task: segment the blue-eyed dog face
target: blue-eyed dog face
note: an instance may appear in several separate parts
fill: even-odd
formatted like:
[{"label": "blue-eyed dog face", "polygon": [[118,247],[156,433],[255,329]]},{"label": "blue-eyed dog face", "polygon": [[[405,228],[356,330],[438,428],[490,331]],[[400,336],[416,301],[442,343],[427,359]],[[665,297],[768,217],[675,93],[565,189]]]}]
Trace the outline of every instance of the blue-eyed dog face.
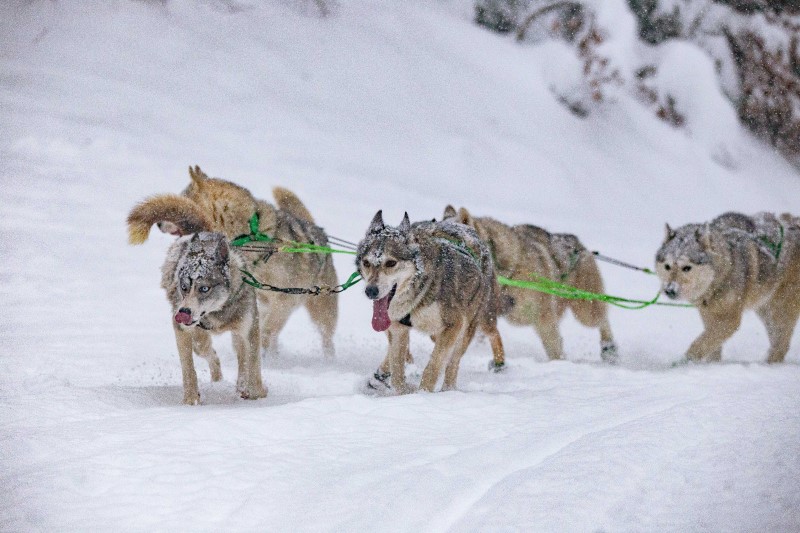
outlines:
[{"label": "blue-eyed dog face", "polygon": [[178,299],[175,310],[175,320],[180,324],[188,326],[195,325],[208,313],[220,310],[228,299],[231,285],[229,262],[229,249],[225,236],[219,233],[204,232],[193,235],[188,241],[175,269],[175,278],[178,288]]}]

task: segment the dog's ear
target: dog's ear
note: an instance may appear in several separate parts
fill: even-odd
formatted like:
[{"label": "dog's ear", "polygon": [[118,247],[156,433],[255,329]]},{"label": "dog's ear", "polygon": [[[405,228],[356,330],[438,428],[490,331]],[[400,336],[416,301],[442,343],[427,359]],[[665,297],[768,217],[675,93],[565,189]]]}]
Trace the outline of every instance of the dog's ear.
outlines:
[{"label": "dog's ear", "polygon": [[409,216],[407,212],[405,212],[402,220],[400,224],[398,229],[402,232],[406,232],[410,231],[411,227]]},{"label": "dog's ear", "polygon": [[368,233],[372,233],[375,234],[379,233],[384,230],[385,226],[382,215],[382,210],[379,210],[375,215],[372,220],[368,229]]},{"label": "dog's ear", "polygon": [[225,238],[223,238],[218,241],[218,243],[215,254],[216,254],[218,262],[222,265],[226,264],[229,260],[229,246]]},{"label": "dog's ear", "polygon": [[695,230],[695,235],[699,243],[704,247],[708,249],[712,246],[712,241],[713,241],[711,229],[709,224],[705,224],[702,230],[699,228]]},{"label": "dog's ear", "polygon": [[444,210],[443,219],[445,220],[453,218],[456,218],[458,215],[455,209],[452,205],[447,205]]},{"label": "dog's ear", "polygon": [[473,226],[473,219],[471,215],[467,209],[463,207],[461,207],[458,212],[458,222],[469,226]]},{"label": "dog's ear", "polygon": [[666,223],[665,226],[665,235],[664,242],[667,242],[671,240],[676,237],[676,232],[670,227],[668,223]]},{"label": "dog's ear", "polygon": [[202,171],[198,165],[193,166],[195,167],[190,166],[189,171],[190,177],[193,183],[197,185],[198,187],[202,185],[204,180],[207,178],[207,175]]}]

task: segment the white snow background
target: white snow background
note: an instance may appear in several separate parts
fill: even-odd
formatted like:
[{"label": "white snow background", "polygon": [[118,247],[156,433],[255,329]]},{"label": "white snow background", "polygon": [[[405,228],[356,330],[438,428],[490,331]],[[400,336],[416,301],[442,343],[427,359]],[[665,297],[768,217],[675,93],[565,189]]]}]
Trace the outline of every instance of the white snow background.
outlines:
[{"label": "white snow background", "polygon": [[[554,93],[577,83],[581,67],[568,47],[553,41],[522,46],[471,23],[472,1],[340,1],[324,19],[313,1],[172,0],[168,2],[15,0],[0,3],[0,410],[0,531],[800,531],[800,341],[795,337],[785,365],[765,365],[766,334],[752,313],[725,348],[722,363],[671,368],[703,327],[695,310],[660,308],[610,311],[622,359],[616,368],[600,363],[598,334],[568,317],[563,324],[567,360],[548,363],[535,333],[501,322],[509,366],[503,374],[488,373],[489,343],[476,341],[462,361],[458,392],[382,397],[364,395],[362,385],[384,355],[385,338],[370,329],[371,306],[360,285],[341,295],[336,361],[323,361],[318,339],[304,311],[295,314],[281,336],[281,354],[262,369],[270,396],[260,401],[239,400],[234,393],[235,357],[226,336],[215,339],[226,379],[211,386],[206,363],[197,359],[203,406],[183,407],[180,368],[158,272],[171,238],[156,231],[143,247],[128,246],[124,218],[134,203],[152,193],[181,191],[188,181],[189,164],[241,184],[266,200],[275,184],[292,188],[331,235],[359,241],[376,209],[383,209],[388,222],[438,217],[448,202],[512,223],[527,222],[578,235],[590,249],[650,267],[667,221],[674,225],[709,219],[726,210],[799,212],[800,174],[739,126],[716,82],[710,58],[689,43],[636,51],[633,24],[622,0],[597,1],[612,35],[607,48],[626,69],[643,57],[664,63],[659,82],[674,91],[688,126],[675,130],[623,92],[583,120],[557,102]],[[608,293],[650,299],[659,286],[653,277],[602,264]],[[422,369],[432,348],[429,339],[415,334],[412,349]],[[335,257],[342,281],[354,270],[351,256]]]}]

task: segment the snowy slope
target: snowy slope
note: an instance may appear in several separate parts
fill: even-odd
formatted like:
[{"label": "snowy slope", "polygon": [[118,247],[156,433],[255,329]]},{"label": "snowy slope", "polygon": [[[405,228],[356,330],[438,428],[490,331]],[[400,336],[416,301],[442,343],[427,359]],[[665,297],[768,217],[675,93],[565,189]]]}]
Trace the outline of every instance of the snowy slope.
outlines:
[{"label": "snowy slope", "polygon": [[[321,225],[336,236],[357,241],[376,210],[383,207],[388,221],[437,217],[446,203],[469,206],[473,213],[576,233],[591,249],[649,266],[667,221],[675,225],[712,217],[727,209],[797,211],[800,174],[730,120],[703,54],[688,44],[647,51],[664,66],[659,83],[684,91],[689,131],[666,126],[625,94],[582,121],[557,103],[550,88],[574,84],[576,60],[557,42],[522,47],[470,23],[470,1],[340,2],[331,17],[320,18],[311,0],[112,2],[4,2],[0,4],[0,280],[0,300],[6,313],[0,331],[0,531],[64,530],[473,531],[787,531],[800,529],[799,340],[795,338],[785,365],[765,366],[766,334],[752,315],[726,347],[722,364],[670,368],[702,328],[696,313],[682,309],[612,310],[611,321],[623,355],[618,368],[600,364],[597,335],[568,318],[563,327],[568,361],[548,363],[534,332],[501,324],[510,367],[500,375],[486,373],[489,344],[476,342],[463,360],[458,392],[377,398],[362,394],[363,381],[382,358],[386,341],[369,328],[371,306],[358,287],[342,294],[336,362],[324,362],[303,312],[292,318],[281,338],[281,355],[263,368],[270,397],[253,403],[234,399],[235,358],[225,336],[216,340],[226,380],[212,387],[204,362],[199,364],[203,407],[181,407],[180,370],[158,271],[171,238],[157,233],[143,247],[128,247],[123,219],[134,202],[153,192],[179,192],[187,182],[187,165],[239,182],[266,199],[275,184],[297,191]],[[653,278],[603,265],[609,293],[650,298],[658,288]],[[432,345],[416,335],[411,348],[423,365]],[[354,270],[349,256],[335,258],[340,280]],[[679,84],[681,68],[693,73]]]}]

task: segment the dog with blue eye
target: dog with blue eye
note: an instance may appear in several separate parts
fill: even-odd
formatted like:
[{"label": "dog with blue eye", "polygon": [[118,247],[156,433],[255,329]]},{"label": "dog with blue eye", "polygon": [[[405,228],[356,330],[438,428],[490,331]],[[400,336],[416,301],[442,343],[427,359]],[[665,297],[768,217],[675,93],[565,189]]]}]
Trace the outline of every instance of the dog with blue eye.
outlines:
[{"label": "dog with blue eye", "polygon": [[160,222],[179,228],[181,236],[170,247],[163,265],[161,285],[165,290],[172,309],[172,322],[181,364],[184,394],[183,403],[193,405],[201,403],[193,356],[193,352],[208,362],[212,381],[222,380],[220,361],[212,345],[211,335],[230,331],[238,361],[237,391],[244,399],[256,399],[265,397],[267,393],[262,381],[260,359],[259,316],[255,289],[244,282],[240,271],[245,268],[245,260],[239,252],[230,246],[224,233],[206,231],[212,226],[204,212],[188,201],[175,201],[181,197],[166,196],[151,198],[133,208],[128,218],[129,230],[133,231]]},{"label": "dog with blue eye", "polygon": [[687,224],[676,229],[666,226],[665,238],[656,255],[656,269],[662,285],[662,292],[671,299],[688,301],[699,310],[705,329],[690,346],[686,354],[686,361],[720,361],[723,345],[739,328],[743,311],[754,309],[767,331],[770,345],[767,357],[769,363],[782,362],[788,351],[792,335],[800,315],[800,219],[787,213],[777,216],[771,213],[762,213],[752,216],[732,212],[724,214],[705,224]]}]

